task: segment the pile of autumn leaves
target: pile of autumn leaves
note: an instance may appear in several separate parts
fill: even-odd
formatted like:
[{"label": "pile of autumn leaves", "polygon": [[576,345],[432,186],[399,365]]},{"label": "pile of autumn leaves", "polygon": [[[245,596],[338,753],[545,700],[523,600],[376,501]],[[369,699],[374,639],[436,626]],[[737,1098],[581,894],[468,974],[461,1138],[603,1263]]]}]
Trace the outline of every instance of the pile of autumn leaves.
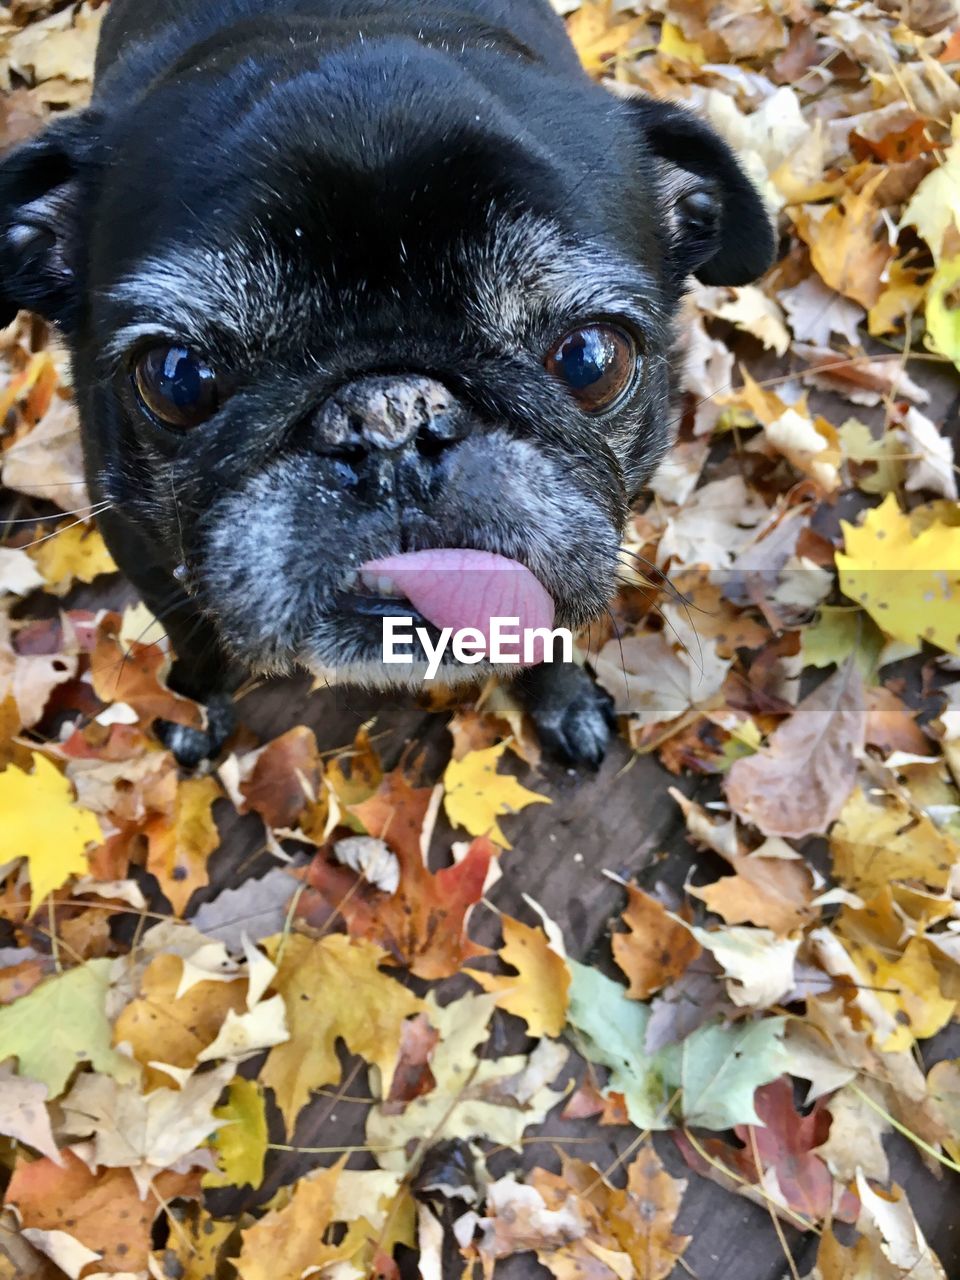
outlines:
[{"label": "pile of autumn leaves", "polygon": [[[529,1249],[558,1277],[667,1277],[688,1243],[673,1230],[684,1188],[643,1140],[614,1171],[564,1156],[561,1171],[492,1177],[483,1153],[518,1147],[551,1114],[648,1131],[670,1129],[690,1167],[818,1236],[820,1280],[943,1276],[889,1171],[883,1135],[900,1126],[940,1164],[960,1163],[960,1066],[949,1059],[923,1069],[917,1048],[953,1020],[960,997],[960,689],[952,682],[960,640],[960,526],[953,452],[899,354],[864,356],[865,333],[896,349],[959,358],[960,148],[949,129],[960,108],[950,7],[928,0],[892,16],[868,3],[814,8],[737,0],[679,10],[574,4],[570,29],[587,66],[615,82],[690,101],[736,145],[779,217],[788,252],[759,287],[694,290],[687,319],[686,403],[678,445],[629,531],[615,635],[589,636],[593,665],[615,699],[627,740],[674,771],[714,775],[723,801],[707,809],[676,793],[700,867],[683,897],[629,885],[607,972],[580,964],[533,900],[523,921],[504,916],[496,958],[470,939],[470,915],[511,863],[503,817],[543,798],[504,772],[508,752],[535,767],[538,747],[504,689],[452,715],[453,758],[435,787],[382,767],[367,736],[326,762],[304,725],[263,746],[243,740],[218,768],[185,776],[149,731],[156,717],[199,726],[203,710],[166,689],[170,655],[143,608],[37,617],[30,602],[113,571],[88,512],[62,358],[25,320],[5,335],[3,482],[10,490],[81,512],[57,525],[11,525],[0,555],[0,907],[0,1163],[8,1176],[0,1228],[0,1276],[211,1280],[236,1267],[243,1280],[297,1280],[306,1272],[394,1278],[398,1244],[419,1248],[424,1275],[454,1248],[489,1272],[498,1258]],[[7,136],[29,132],[49,109],[83,101],[100,9],[16,3],[0,34],[0,63],[19,85],[5,101]],[[262,1201],[270,1146],[294,1147],[297,1117],[317,1092],[344,1093],[338,1043],[370,1066],[365,1161],[317,1154],[318,1169]],[[192,909],[219,841],[216,804],[257,816],[277,867]],[[775,379],[737,369],[728,341],[739,330],[777,358]],[[489,1036],[496,1009],[519,1020],[533,1048],[494,1058]],[[426,863],[439,807],[464,838],[438,872]],[[855,491],[870,510],[832,536],[825,518],[838,495]],[[246,1187],[257,1214],[216,1216],[208,1190]],[[926,712],[922,725],[888,664],[911,657]],[[809,403],[818,388],[846,398],[850,414],[831,423]],[[413,994],[406,972],[435,985],[460,974],[461,986]],[[836,1222],[856,1224],[854,1243],[839,1243]]]}]

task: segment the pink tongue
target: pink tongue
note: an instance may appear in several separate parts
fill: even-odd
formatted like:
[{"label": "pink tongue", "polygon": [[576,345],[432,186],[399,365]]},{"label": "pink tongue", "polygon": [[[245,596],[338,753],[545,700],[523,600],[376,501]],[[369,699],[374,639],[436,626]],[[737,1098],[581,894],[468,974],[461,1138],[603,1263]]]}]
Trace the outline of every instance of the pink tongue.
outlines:
[{"label": "pink tongue", "polygon": [[470,549],[436,549],[397,555],[363,563],[360,570],[389,577],[422,616],[437,627],[451,627],[455,631],[470,627],[481,631],[488,642],[492,618],[519,619],[519,631],[541,627],[552,628],[555,611],[554,601],[539,580],[522,564],[496,554]]}]

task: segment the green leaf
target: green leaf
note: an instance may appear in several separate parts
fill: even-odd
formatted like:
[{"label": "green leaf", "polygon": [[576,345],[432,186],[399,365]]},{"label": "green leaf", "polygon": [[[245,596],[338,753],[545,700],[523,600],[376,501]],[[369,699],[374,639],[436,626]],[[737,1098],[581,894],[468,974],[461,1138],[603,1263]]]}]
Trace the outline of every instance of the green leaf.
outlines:
[{"label": "green leaf", "polygon": [[802,655],[804,667],[811,666],[823,668],[833,665],[842,666],[851,653],[866,682],[872,683],[876,677],[878,659],[885,643],[883,635],[871,618],[860,610],[844,606],[821,606],[817,619],[802,631]]},{"label": "green leaf", "polygon": [[762,1124],[754,1108],[754,1093],[758,1087],[782,1075],[788,1068],[786,1051],[782,1041],[786,1020],[782,1016],[726,1025],[708,1024],[698,1029],[678,1045],[662,1050],[659,1056],[670,1060],[664,1067],[672,1086],[682,1089],[681,1107],[685,1122],[713,1130],[724,1130],[737,1124]]},{"label": "green leaf", "polygon": [[666,1109],[672,1093],[664,1081],[660,1067],[660,1054],[650,1055],[644,1052],[644,1039],[650,1012],[646,1004],[626,998],[624,987],[597,971],[568,958],[571,980],[568,1022],[577,1034],[575,1043],[590,1061],[609,1067],[611,1072],[606,1090],[623,1093],[631,1121],[640,1129],[664,1129],[673,1127]]},{"label": "green leaf", "polygon": [[595,970],[570,960],[571,984],[568,1020],[579,1046],[590,1061],[611,1068],[605,1092],[622,1092],[631,1122],[641,1129],[669,1129],[675,1124],[669,1103],[679,1089],[679,1104],[671,1109],[681,1113],[686,1122],[721,1131],[738,1124],[759,1123],[752,1099],[757,1088],[781,1075],[788,1068],[782,1039],[786,1020],[780,1017],[741,1022],[727,1026],[715,1022],[699,1028],[680,1043],[650,1054],[642,1047],[650,1013],[647,1005],[627,998],[624,987]]},{"label": "green leaf", "polygon": [[215,1118],[226,1122],[213,1137],[212,1142],[217,1152],[220,1171],[210,1173],[204,1177],[203,1186],[208,1187],[249,1185],[258,1189],[263,1181],[264,1162],[268,1141],[268,1133],[263,1095],[256,1082],[237,1077],[230,1083],[227,1103],[213,1111]]},{"label": "green leaf", "polygon": [[31,992],[0,1011],[0,1061],[9,1056],[17,1057],[20,1074],[45,1083],[50,1099],[60,1095],[75,1067],[89,1061],[96,1070],[123,1082],[139,1079],[139,1066],[111,1047],[111,1027],[105,1007],[113,961],[109,959],[96,959],[43,982]]}]

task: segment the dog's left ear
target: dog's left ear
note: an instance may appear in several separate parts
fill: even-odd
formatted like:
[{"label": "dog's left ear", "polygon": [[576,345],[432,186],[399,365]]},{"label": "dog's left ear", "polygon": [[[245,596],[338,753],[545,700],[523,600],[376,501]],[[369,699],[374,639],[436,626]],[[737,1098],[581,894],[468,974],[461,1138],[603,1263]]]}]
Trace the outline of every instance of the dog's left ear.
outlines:
[{"label": "dog's left ear", "polygon": [[628,99],[626,105],[643,132],[645,144],[661,164],[660,188],[665,217],[672,232],[672,257],[678,278],[693,274],[702,282],[713,285],[743,285],[762,275],[774,261],[775,243],[770,217],[759,194],[728,146],[710,127],[682,107],[649,98]]},{"label": "dog's left ear", "polygon": [[80,301],[78,275],[82,258],[80,226],[89,186],[86,180],[96,166],[99,147],[98,121],[89,111],[56,122],[36,138],[15,149],[0,162],[0,326],[9,324],[21,308],[29,309],[69,331],[76,321]]}]

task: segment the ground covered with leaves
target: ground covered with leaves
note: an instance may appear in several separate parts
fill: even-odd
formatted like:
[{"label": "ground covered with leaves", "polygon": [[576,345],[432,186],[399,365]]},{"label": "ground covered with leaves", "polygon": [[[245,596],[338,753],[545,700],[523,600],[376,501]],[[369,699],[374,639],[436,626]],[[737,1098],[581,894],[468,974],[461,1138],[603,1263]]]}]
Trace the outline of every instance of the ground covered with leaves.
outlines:
[{"label": "ground covered with leaves", "polygon": [[[686,828],[688,872],[670,887],[647,865],[642,887],[620,876],[621,914],[599,946],[583,948],[528,895],[509,916],[496,905],[516,866],[511,815],[549,801],[536,742],[505,688],[431,712],[450,731],[438,769],[413,750],[386,769],[372,723],[343,751],[324,754],[306,723],[264,741],[242,728],[217,766],[183,772],[151,731],[157,717],[199,727],[204,710],[167,689],[170,656],[159,628],[115,576],[85,492],[66,360],[42,326],[26,315],[2,335],[3,543],[0,554],[0,1277],[196,1280],[440,1276],[551,1273],[560,1280],[657,1280],[690,1272],[682,1206],[701,1177],[764,1206],[781,1247],[780,1273],[801,1275],[790,1248],[800,1239],[818,1280],[936,1280],[945,1276],[888,1164],[892,1137],[936,1173],[946,1215],[960,1163],[960,1063],[947,1048],[960,997],[960,523],[951,430],[960,346],[960,26],[954,0],[893,4],[683,0],[644,7],[590,1],[563,5],[584,64],[618,93],[640,89],[696,106],[739,150],[779,220],[782,258],[758,286],[695,289],[687,306],[685,391],[677,445],[632,524],[624,551],[624,588],[607,628],[583,638],[593,667],[614,698],[633,761],[656,757]],[[5,147],[30,136],[52,112],[84,103],[102,6],[14,0],[0,21],[0,130]],[[637,784],[622,846],[595,860],[556,846],[582,884],[630,858],[650,820],[650,794]],[[241,813],[258,831],[258,874],[212,880],[225,821]],[[330,1143],[297,1145],[297,1120],[318,1096],[329,1096]],[[605,1126],[624,1134],[616,1160],[595,1165],[577,1154]],[[362,1140],[337,1146],[333,1107],[360,1107]],[[297,1156],[299,1177],[274,1176],[282,1153]]]}]

